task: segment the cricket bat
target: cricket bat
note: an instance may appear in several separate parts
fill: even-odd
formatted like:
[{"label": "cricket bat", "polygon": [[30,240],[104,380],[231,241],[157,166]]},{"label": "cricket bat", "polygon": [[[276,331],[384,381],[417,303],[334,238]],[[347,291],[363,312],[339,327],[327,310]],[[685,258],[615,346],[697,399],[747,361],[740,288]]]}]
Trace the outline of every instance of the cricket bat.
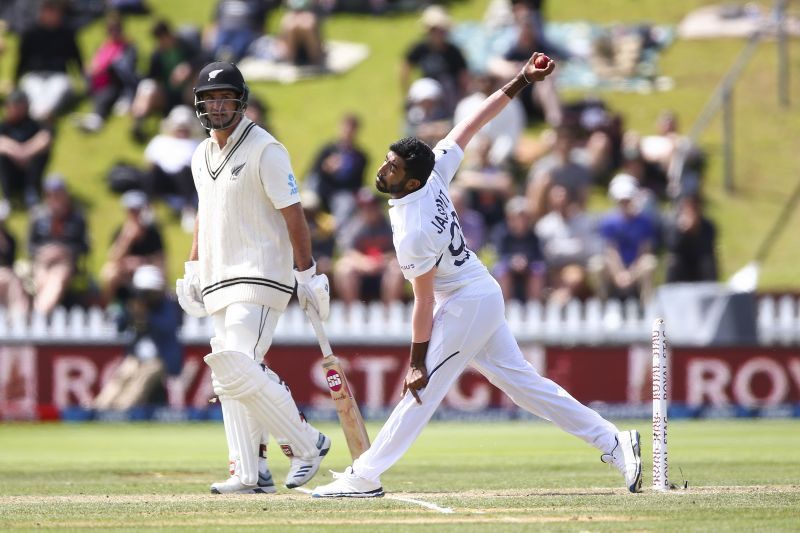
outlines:
[{"label": "cricket bat", "polygon": [[323,355],[322,364],[330,394],[334,402],[343,432],[351,455],[354,460],[369,448],[370,443],[363,419],[338,358],[334,355],[322,323],[315,309],[309,307],[307,313],[320,346]]}]

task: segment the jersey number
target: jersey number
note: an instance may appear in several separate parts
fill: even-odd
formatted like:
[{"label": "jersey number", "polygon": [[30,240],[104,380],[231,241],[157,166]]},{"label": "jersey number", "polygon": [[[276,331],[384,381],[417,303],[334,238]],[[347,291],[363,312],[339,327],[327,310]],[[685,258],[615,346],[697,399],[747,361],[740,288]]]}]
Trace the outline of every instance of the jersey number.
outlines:
[{"label": "jersey number", "polygon": [[[451,241],[449,246],[449,250],[452,256],[457,258],[454,262],[454,265],[460,267],[470,258],[470,252],[467,248],[464,236],[458,221],[457,215],[455,211],[451,211],[452,218],[450,227]],[[463,254],[463,258],[459,258],[462,254]],[[458,246],[455,245],[458,241]]]}]

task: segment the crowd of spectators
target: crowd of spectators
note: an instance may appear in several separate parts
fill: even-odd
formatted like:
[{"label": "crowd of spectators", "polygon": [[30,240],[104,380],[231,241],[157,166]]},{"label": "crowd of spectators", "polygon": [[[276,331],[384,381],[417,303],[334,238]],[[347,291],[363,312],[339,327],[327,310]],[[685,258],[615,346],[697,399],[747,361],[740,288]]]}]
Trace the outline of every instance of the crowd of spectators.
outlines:
[{"label": "crowd of spectators", "polygon": [[[175,27],[165,20],[150,20],[151,53],[145,72],[136,71],[139,44],[125,34],[125,17],[119,12],[105,13],[106,39],[84,59],[67,0],[39,0],[27,26],[13,25],[21,36],[13,90],[6,96],[0,129],[0,303],[11,315],[46,314],[59,305],[124,306],[143,289],[133,283],[143,266],[163,272],[169,255],[151,203],[166,203],[187,232],[193,229],[197,200],[190,169],[191,155],[204,136],[194,115],[191,88],[197,69],[210,59],[237,60],[260,51],[268,37],[281,60],[297,64],[323,64],[325,55],[322,27],[325,18],[343,10],[382,13],[392,8],[390,0],[287,0],[281,19],[271,28],[270,14],[281,4],[278,0],[219,0],[206,28]],[[464,162],[454,181],[452,195],[468,245],[488,263],[508,299],[566,302],[573,298],[651,298],[659,275],[670,282],[716,280],[715,226],[704,213],[701,194],[702,152],[692,151],[679,185],[674,182],[674,153],[684,140],[674,114],[664,112],[649,135],[625,130],[623,117],[598,101],[563,102],[557,87],[557,73],[526,91],[483,129],[467,148]],[[333,297],[345,302],[405,300],[409,293],[394,255],[385,204],[372,192],[371,163],[359,140],[363,117],[345,112],[332,139],[320,147],[304,175],[303,204],[311,231],[318,270],[330,275]],[[533,50],[543,50],[558,60],[568,56],[543,39],[541,2],[508,0],[515,37],[503,53],[491,58],[485,71],[471,72],[464,54],[449,38],[453,23],[445,8],[436,4],[421,11],[420,35],[399,60],[398,82],[404,93],[404,132],[434,144],[457,122],[510,77]],[[113,235],[102,270],[94,276],[84,265],[90,242],[83,206],[72,198],[66,180],[47,165],[56,134],[54,122],[81,95],[92,103],[90,113],[75,116],[74,124],[88,136],[101,131],[112,112],[128,116],[131,137],[140,144],[146,164],[120,191],[125,220]],[[27,256],[3,223],[12,209],[29,210]],[[248,117],[271,130],[268,104],[251,96]],[[600,189],[608,195],[609,211],[589,211],[589,196]],[[532,141],[524,132],[532,125],[544,131]]]}]

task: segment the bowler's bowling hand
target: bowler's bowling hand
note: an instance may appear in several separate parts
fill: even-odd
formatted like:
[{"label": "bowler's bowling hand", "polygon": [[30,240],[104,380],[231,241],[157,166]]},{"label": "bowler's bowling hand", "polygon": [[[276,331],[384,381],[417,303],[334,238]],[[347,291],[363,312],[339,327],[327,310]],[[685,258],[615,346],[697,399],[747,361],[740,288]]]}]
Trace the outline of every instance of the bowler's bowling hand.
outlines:
[{"label": "bowler's bowling hand", "polygon": [[405,378],[401,397],[405,396],[406,392],[410,392],[418,404],[421,404],[418,392],[426,386],[428,382],[428,375],[426,367],[423,364],[422,366],[410,367]]}]

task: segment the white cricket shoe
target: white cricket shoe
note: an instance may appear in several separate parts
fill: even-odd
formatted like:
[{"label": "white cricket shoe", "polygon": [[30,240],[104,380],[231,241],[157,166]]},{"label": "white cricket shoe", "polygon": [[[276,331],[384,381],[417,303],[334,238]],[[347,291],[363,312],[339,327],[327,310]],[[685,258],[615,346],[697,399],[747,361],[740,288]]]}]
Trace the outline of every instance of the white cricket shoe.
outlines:
[{"label": "white cricket shoe", "polygon": [[358,476],[354,474],[352,466],[348,466],[343,473],[332,472],[333,476],[335,480],[328,484],[316,487],[312,492],[312,497],[317,498],[341,498],[345,497],[354,498],[363,498],[380,497],[384,496],[384,491],[379,482],[374,482]]},{"label": "white cricket shoe", "polygon": [[613,450],[609,453],[601,455],[601,462],[612,464],[623,474],[628,490],[633,493],[641,492],[642,484],[641,459],[640,452],[640,435],[638,431],[634,430],[620,432],[615,436],[616,444]]},{"label": "white cricket shoe", "polygon": [[312,479],[317,472],[320,464],[330,448],[331,444],[331,440],[325,435],[320,432],[317,444],[318,454],[310,459],[301,458],[293,455],[290,458],[290,468],[285,481],[285,486],[291,489],[302,486]]},{"label": "white cricket shoe", "polygon": [[[242,483],[237,475],[234,475],[224,482],[215,483],[211,485],[211,494],[267,494],[276,492],[275,483],[262,485],[262,481],[261,474],[259,474],[259,482],[255,485],[247,485]],[[271,483],[271,474],[268,481]]]}]

